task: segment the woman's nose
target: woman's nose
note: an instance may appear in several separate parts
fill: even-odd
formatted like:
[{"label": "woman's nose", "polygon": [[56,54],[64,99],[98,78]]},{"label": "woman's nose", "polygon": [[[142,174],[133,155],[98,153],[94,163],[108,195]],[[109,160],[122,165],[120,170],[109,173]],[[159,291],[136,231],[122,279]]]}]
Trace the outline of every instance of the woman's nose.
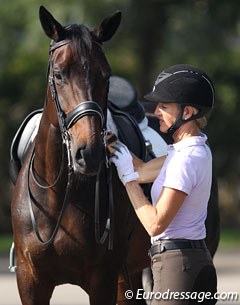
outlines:
[{"label": "woman's nose", "polygon": [[161,111],[158,105],[155,109],[154,114],[154,115],[158,116],[161,115]]}]

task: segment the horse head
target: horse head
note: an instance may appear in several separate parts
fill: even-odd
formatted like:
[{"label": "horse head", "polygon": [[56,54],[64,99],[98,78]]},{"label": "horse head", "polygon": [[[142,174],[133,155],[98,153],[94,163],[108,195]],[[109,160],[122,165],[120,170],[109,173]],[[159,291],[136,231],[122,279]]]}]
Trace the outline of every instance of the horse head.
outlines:
[{"label": "horse head", "polygon": [[109,65],[105,57],[102,47],[102,43],[110,39],[114,34],[120,23],[121,17],[121,13],[117,12],[104,20],[97,28],[91,30],[84,25],[72,25],[64,27],[41,5],[39,13],[41,24],[46,34],[51,40],[48,75],[49,79],[46,108],[48,107],[50,124],[58,128],[62,135],[63,139],[67,137],[70,141],[70,145],[69,152],[75,174],[96,175],[99,171],[102,163],[105,157],[105,150],[103,138],[107,108],[107,98],[109,79],[111,72]]}]

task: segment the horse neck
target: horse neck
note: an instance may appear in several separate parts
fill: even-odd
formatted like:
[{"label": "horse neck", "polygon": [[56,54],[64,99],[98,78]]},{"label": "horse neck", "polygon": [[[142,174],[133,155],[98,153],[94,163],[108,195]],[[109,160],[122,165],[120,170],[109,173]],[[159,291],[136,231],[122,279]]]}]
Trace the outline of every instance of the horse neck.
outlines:
[{"label": "horse neck", "polygon": [[61,169],[61,166],[65,166],[61,162],[67,162],[63,156],[63,150],[62,139],[60,129],[57,122],[56,111],[54,105],[52,101],[47,101],[45,104],[40,124],[38,133],[36,137],[35,145],[34,170],[36,174],[48,183],[51,184],[55,181]]}]

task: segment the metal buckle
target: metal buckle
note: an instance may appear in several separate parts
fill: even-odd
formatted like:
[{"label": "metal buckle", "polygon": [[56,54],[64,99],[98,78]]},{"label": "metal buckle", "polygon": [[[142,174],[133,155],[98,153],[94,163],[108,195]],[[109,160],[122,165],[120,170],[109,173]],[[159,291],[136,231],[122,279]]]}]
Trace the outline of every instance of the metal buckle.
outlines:
[{"label": "metal buckle", "polygon": [[166,251],[166,247],[164,246],[162,242],[160,242],[160,246],[159,253],[162,253]]},{"label": "metal buckle", "polygon": [[[148,253],[149,257],[151,258],[156,254],[160,254],[166,251],[167,250],[163,243],[161,242],[162,241],[158,242],[150,248],[149,252]],[[157,251],[154,250],[157,248]]]},{"label": "metal buckle", "polygon": [[152,144],[150,140],[145,140],[145,145],[147,154],[153,150]]}]

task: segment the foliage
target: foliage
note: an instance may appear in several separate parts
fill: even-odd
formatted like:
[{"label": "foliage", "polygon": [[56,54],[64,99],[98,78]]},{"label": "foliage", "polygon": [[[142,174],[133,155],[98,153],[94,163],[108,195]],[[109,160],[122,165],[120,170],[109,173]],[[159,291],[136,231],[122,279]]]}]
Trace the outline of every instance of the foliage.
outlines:
[{"label": "foliage", "polygon": [[4,254],[4,255],[8,253],[9,253],[10,247],[11,249],[12,239],[12,235],[4,235],[0,237],[0,256]]},{"label": "foliage", "polygon": [[[229,250],[233,249],[238,250],[240,249],[240,241],[239,228],[237,227],[235,228],[222,228],[221,231],[221,236],[219,244],[219,248],[221,249],[225,249]],[[11,247],[13,238],[12,239],[12,234],[6,234],[8,235],[3,234],[5,235],[0,235],[0,256],[8,254]]]},{"label": "foliage", "polygon": [[229,250],[234,249],[239,250],[240,248],[240,243],[239,228],[232,229],[234,228],[228,229],[228,228],[226,229],[222,229],[221,232],[221,236],[219,246],[221,249],[225,249]]},{"label": "foliage", "polygon": [[187,63],[199,66],[211,76],[214,82],[216,91],[216,108],[212,114],[207,132],[214,155],[216,169],[223,189],[222,193],[227,193],[230,184],[234,186],[230,189],[235,193],[231,202],[226,195],[222,204],[226,206],[230,205],[236,211],[234,220],[226,220],[232,222],[238,222],[240,205],[236,182],[239,178],[240,160],[238,151],[239,147],[240,131],[239,123],[240,117],[240,85],[240,54],[239,50],[240,24],[239,10],[240,2],[233,0],[100,0],[54,0],[50,2],[45,0],[0,0],[0,33],[1,37],[0,56],[0,105],[0,161],[2,165],[0,175],[1,182],[0,186],[1,196],[0,206],[1,230],[10,231],[10,212],[9,205],[12,191],[8,176],[9,147],[15,132],[22,120],[31,110],[41,107],[44,99],[46,83],[45,79],[47,63],[49,39],[43,34],[38,17],[38,9],[41,4],[45,5],[62,24],[77,23],[85,23],[91,27],[99,24],[104,17],[118,9],[123,12],[123,19],[119,31],[112,41],[105,44],[105,50],[114,74],[118,74],[129,78],[138,89],[140,98],[150,89],[157,74],[164,67],[177,63]]}]

